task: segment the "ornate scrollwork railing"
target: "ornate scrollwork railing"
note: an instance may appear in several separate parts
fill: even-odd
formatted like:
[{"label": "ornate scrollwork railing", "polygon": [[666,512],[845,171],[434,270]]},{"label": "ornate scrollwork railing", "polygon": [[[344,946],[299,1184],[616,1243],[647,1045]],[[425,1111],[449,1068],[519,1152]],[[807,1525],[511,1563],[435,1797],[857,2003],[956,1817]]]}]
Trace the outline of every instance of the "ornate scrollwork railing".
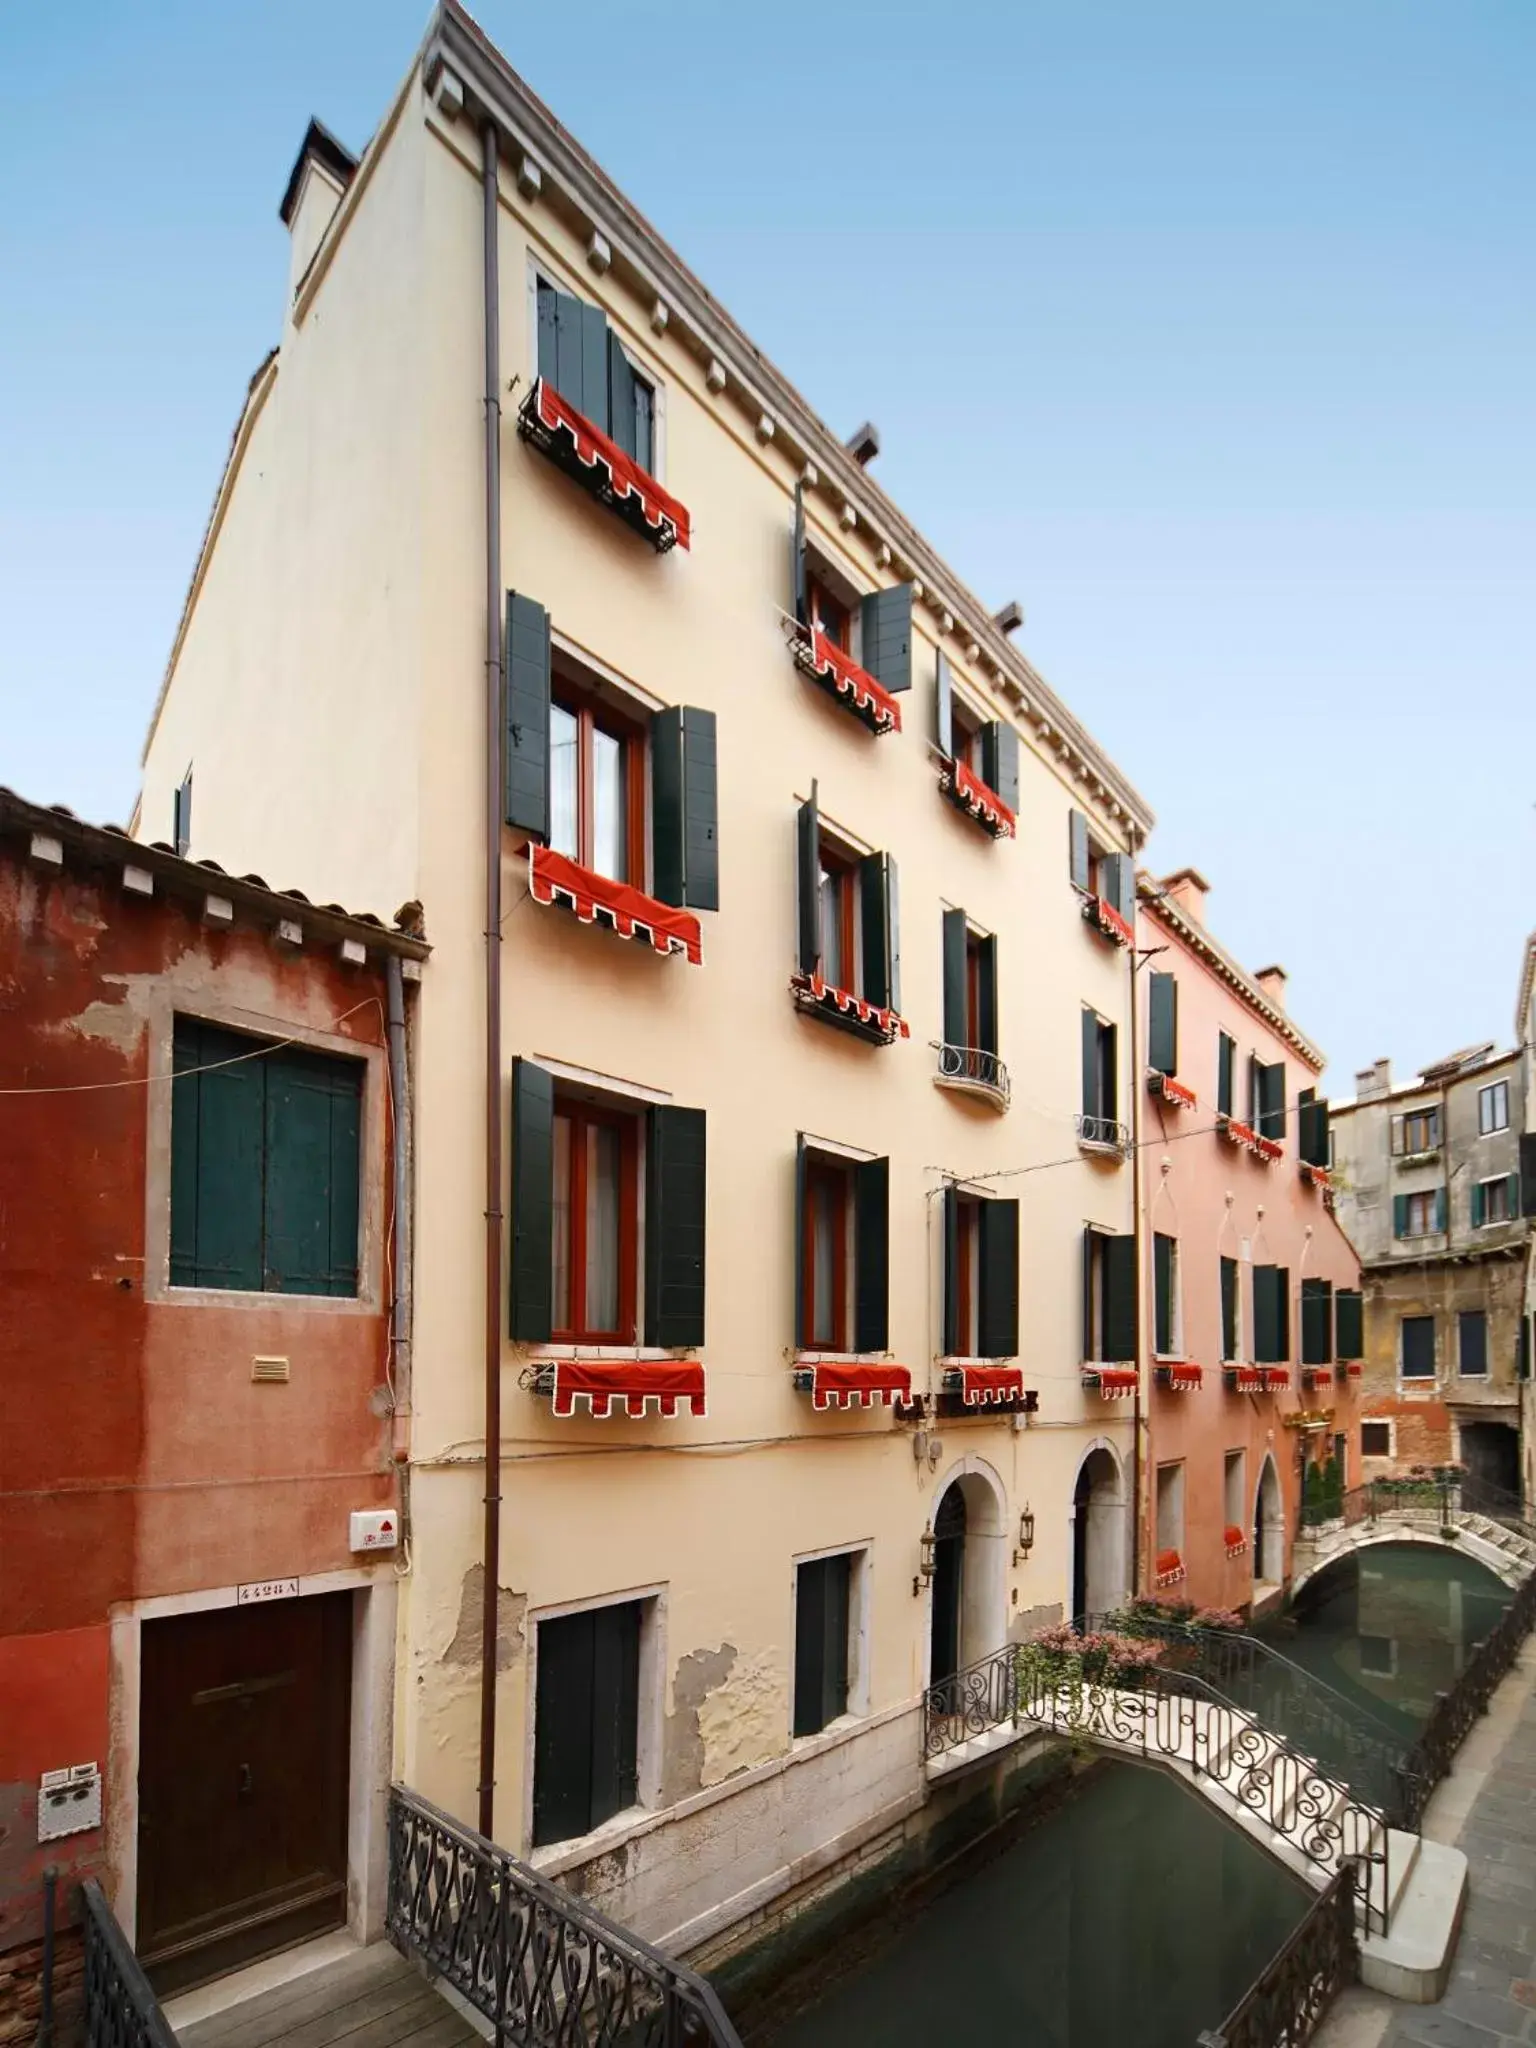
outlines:
[{"label": "ornate scrollwork railing", "polygon": [[450,1986],[493,2026],[495,2043],[528,2048],[740,2048],[739,2037],[707,1981],[646,1944],[418,1796],[395,1786],[390,1793],[387,1931],[396,1946]]},{"label": "ornate scrollwork railing", "polygon": [[980,1048],[944,1043],[937,1044],[939,1080],[957,1087],[974,1089],[1005,1105],[1010,1098],[1010,1080],[1006,1066],[996,1053]]},{"label": "ornate scrollwork railing", "polygon": [[1130,1136],[1127,1124],[1114,1119],[1080,1112],[1075,1114],[1075,1126],[1078,1139],[1083,1144],[1127,1154],[1130,1147]]},{"label": "ornate scrollwork railing", "polygon": [[1018,1721],[1017,1648],[1011,1645],[928,1688],[924,1698],[924,1755],[927,1760],[937,1759],[990,1730]]},{"label": "ornate scrollwork railing", "polygon": [[1196,2048],[1297,2048],[1311,2037],[1336,1995],[1359,1976],[1355,1865],[1346,1862],[1322,1892],[1299,1925],[1221,2026],[1200,2036]]},{"label": "ornate scrollwork railing", "polygon": [[1418,1828],[1430,1794],[1449,1772],[1460,1747],[1475,1722],[1486,1712],[1493,1691],[1512,1668],[1524,1642],[1536,1624],[1536,1579],[1533,1575],[1519,1586],[1497,1623],[1474,1648],[1450,1689],[1439,1693],[1425,1725],[1408,1756],[1419,1801],[1406,1824]]},{"label": "ornate scrollwork railing", "polygon": [[175,2039],[138,1959],[112,1913],[98,1882],[91,1878],[80,1887],[80,1907],[84,1947],[83,1966],[84,2033],[88,2048],[176,2048]]}]

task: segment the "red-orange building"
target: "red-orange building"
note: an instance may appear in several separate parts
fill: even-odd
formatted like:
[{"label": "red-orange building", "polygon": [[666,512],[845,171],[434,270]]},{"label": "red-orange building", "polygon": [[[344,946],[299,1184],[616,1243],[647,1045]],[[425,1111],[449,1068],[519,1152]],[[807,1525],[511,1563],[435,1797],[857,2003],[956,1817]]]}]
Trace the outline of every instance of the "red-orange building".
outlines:
[{"label": "red-orange building", "polygon": [[376,1926],[381,1907],[399,1513],[394,1417],[409,1356],[394,1294],[404,1218],[392,1102],[404,1104],[406,991],[428,949],[420,939],[0,793],[0,1965],[38,1938],[44,1868],[101,1877],[117,1915],[163,1985],[188,1982],[311,1929]]},{"label": "red-orange building", "polygon": [[1249,975],[1205,927],[1205,880],[1188,868],[1160,883],[1140,878],[1142,954],[1138,995],[1142,1101],[1140,1167],[1146,1345],[1151,1357],[1143,1530],[1144,1584],[1166,1597],[1228,1608],[1261,1608],[1280,1596],[1305,1501],[1318,1517],[1359,1477],[1358,1381],[1362,1351],[1359,1264],[1333,1213],[1327,1173],[1327,1109],[1316,1093],[1324,1059],[1285,1011],[1285,972],[1276,966]]}]

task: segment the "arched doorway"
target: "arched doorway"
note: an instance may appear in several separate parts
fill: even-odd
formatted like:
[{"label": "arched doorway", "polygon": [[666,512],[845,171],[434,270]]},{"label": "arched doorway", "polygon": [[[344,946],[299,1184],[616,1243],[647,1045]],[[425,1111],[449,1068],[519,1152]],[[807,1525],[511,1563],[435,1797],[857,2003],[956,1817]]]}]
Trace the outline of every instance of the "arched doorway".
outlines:
[{"label": "arched doorway", "polygon": [[1072,1550],[1071,1619],[1113,1611],[1121,1605],[1128,1593],[1126,1549],[1127,1523],[1121,1468],[1112,1448],[1102,1441],[1088,1449],[1079,1468],[1074,1490],[1072,1514]]},{"label": "arched doorway", "polygon": [[979,1460],[969,1462],[942,1487],[933,1515],[934,1555],[930,1602],[930,1684],[935,1684],[1002,1648],[1006,1633],[1006,1553],[1003,1491],[997,1476]]},{"label": "arched doorway", "polygon": [[1253,1534],[1254,1578],[1256,1584],[1278,1585],[1284,1577],[1284,1509],[1278,1478],[1272,1454],[1265,1455],[1255,1496]]}]

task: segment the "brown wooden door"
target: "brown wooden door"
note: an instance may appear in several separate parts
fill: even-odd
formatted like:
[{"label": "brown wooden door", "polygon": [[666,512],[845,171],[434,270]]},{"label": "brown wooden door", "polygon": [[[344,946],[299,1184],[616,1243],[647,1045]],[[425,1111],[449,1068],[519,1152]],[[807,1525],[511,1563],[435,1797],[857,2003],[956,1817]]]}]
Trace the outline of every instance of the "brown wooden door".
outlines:
[{"label": "brown wooden door", "polygon": [[142,1636],[137,1947],[162,1992],[204,1980],[245,1961],[342,1923],[345,1919],[352,1596],[339,1593],[202,1612],[144,1623]]}]

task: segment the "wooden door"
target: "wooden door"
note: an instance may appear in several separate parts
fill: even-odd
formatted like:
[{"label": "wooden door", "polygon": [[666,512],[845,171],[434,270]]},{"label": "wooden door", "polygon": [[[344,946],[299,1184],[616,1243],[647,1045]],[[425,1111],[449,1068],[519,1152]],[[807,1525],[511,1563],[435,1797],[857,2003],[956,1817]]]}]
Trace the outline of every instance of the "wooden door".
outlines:
[{"label": "wooden door", "polygon": [[142,1633],[137,1948],[161,1992],[183,1987],[345,1922],[352,1596],[339,1593],[201,1612],[147,1622]]}]

